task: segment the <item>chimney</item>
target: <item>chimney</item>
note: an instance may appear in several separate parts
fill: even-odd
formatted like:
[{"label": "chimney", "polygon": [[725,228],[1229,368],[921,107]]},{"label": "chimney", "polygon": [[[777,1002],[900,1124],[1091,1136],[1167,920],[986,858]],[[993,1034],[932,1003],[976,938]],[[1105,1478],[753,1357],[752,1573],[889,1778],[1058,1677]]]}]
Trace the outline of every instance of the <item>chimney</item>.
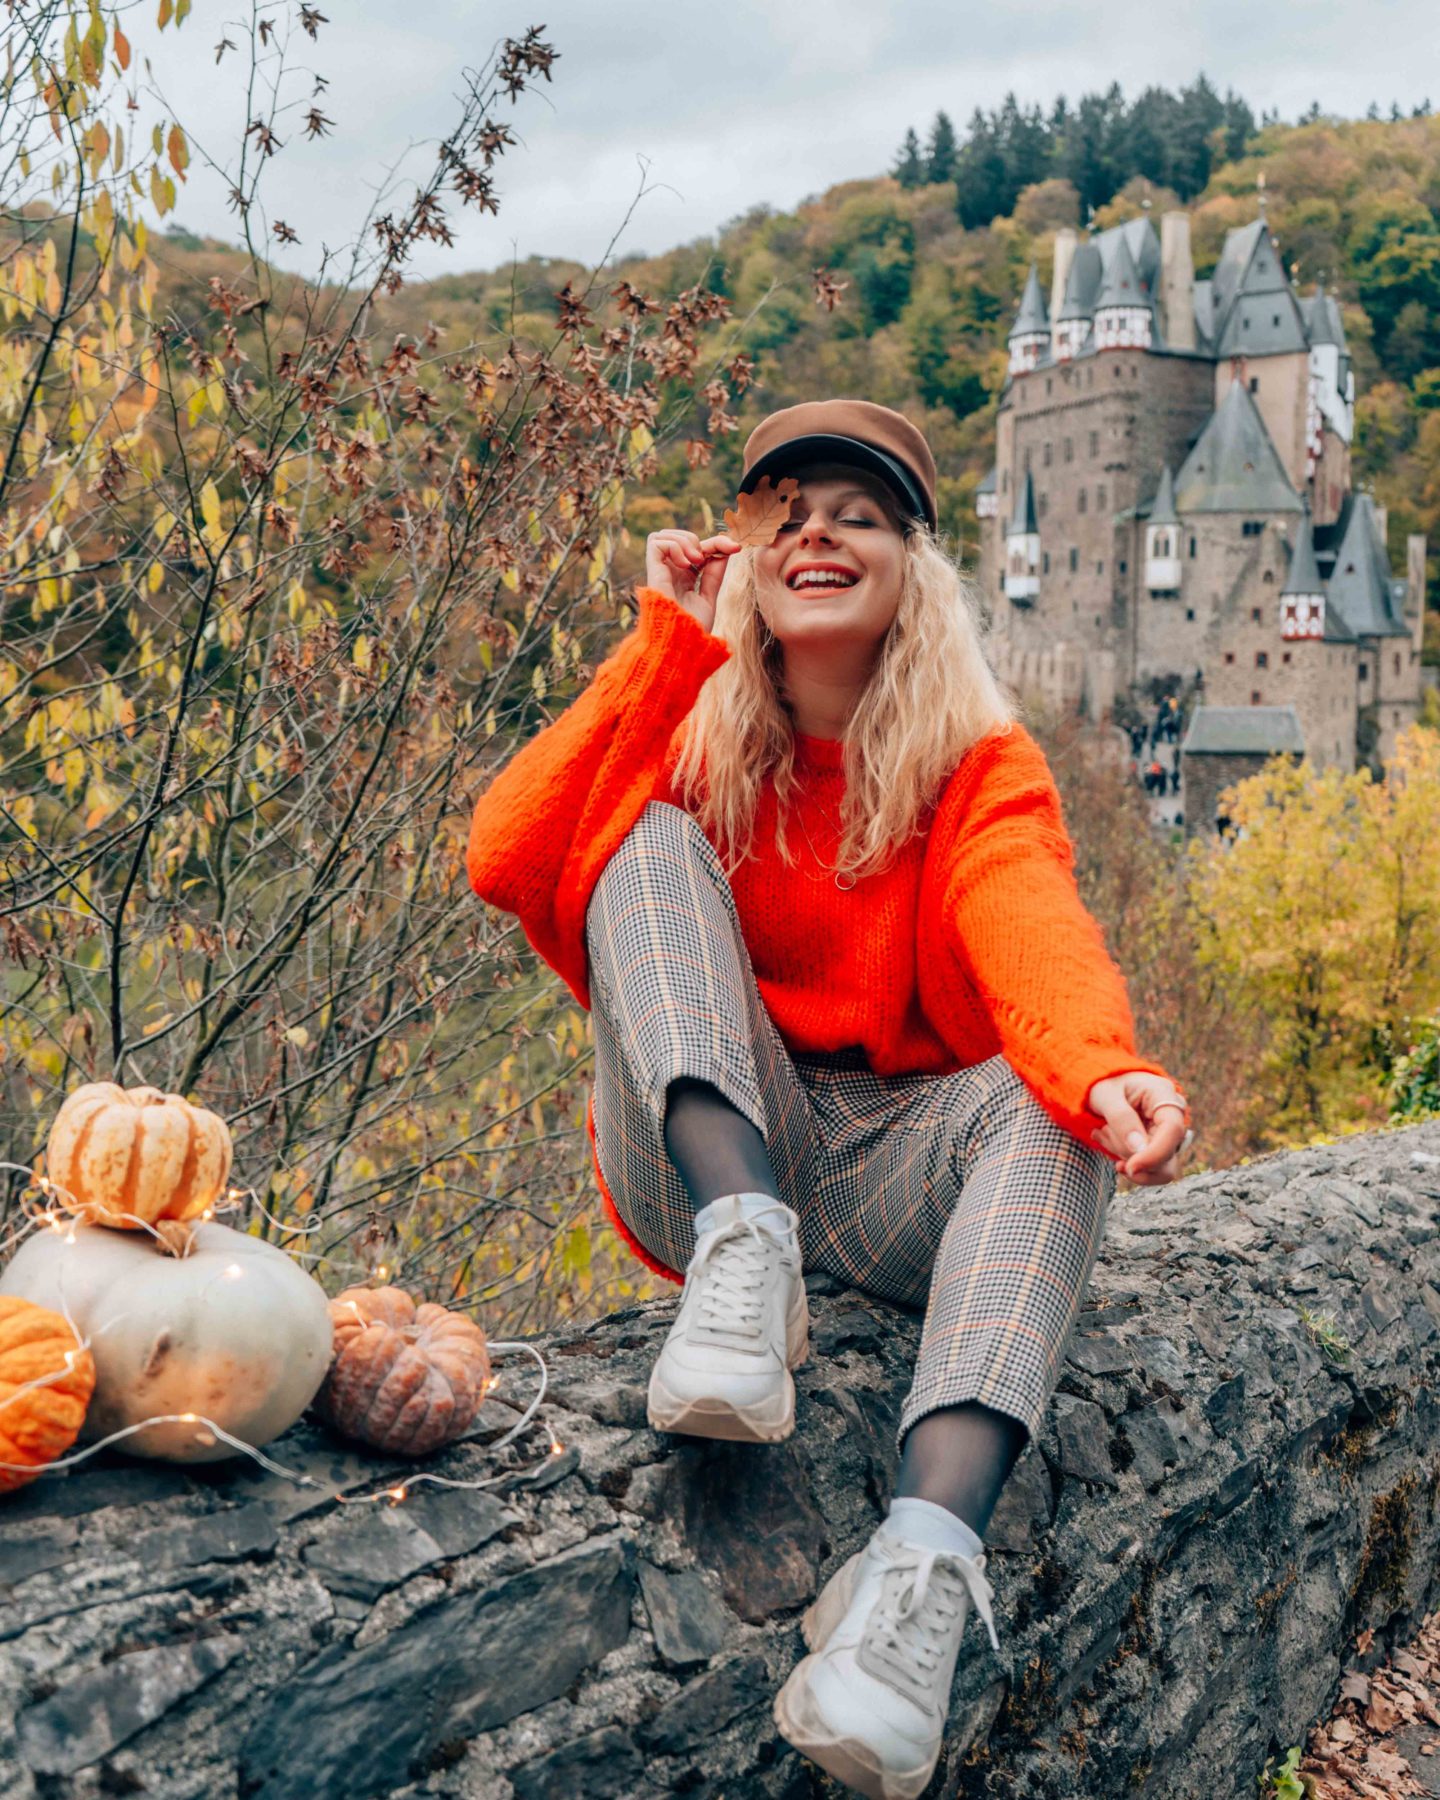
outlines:
[{"label": "chimney", "polygon": [[1181,209],[1163,213],[1161,221],[1161,266],[1160,285],[1166,343],[1173,349],[1194,350],[1197,346],[1194,306],[1194,274],[1190,243],[1190,223],[1188,214]]},{"label": "chimney", "polygon": [[1077,244],[1077,233],[1073,228],[1065,227],[1057,231],[1054,244],[1054,258],[1049,316],[1053,326],[1063,307],[1066,287]]},{"label": "chimney", "polygon": [[1417,652],[1423,649],[1424,624],[1427,583],[1427,541],[1424,534],[1408,534],[1407,539],[1407,588],[1405,610],[1412,627],[1412,640]]}]

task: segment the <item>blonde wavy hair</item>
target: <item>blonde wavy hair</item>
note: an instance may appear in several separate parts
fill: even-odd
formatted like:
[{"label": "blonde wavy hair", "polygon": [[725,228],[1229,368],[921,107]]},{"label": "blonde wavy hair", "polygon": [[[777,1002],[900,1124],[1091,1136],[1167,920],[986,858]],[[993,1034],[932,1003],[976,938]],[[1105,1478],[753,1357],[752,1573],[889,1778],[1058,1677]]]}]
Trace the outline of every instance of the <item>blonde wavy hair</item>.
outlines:
[{"label": "blonde wavy hair", "polygon": [[[936,803],[966,750],[997,729],[1007,731],[1015,715],[983,651],[977,590],[929,530],[917,522],[904,541],[901,591],[896,615],[844,734],[845,791],[836,868],[858,876],[882,870],[905,843],[928,830],[927,809]],[[760,613],[755,549],[733,553],[719,593],[713,633],[731,645],[731,657],[708,679],[676,737],[675,792],[718,848],[728,876],[752,853],[759,793],[768,774],[774,777],[777,801],[776,848],[786,866],[795,862],[787,841],[788,816],[796,788],[794,722],[784,689],[783,649]]]}]

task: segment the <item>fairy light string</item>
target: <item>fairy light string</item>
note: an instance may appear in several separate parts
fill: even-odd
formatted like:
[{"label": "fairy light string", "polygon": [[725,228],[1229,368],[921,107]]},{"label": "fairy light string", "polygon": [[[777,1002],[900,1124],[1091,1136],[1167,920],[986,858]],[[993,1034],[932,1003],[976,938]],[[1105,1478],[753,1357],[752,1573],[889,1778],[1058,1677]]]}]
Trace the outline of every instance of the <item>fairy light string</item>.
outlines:
[{"label": "fairy light string", "polygon": [[[78,1451],[39,1466],[0,1462],[0,1473],[19,1473],[33,1479],[74,1468],[106,1449],[153,1428],[169,1424],[194,1424],[212,1436],[274,1475],[306,1488],[326,1485],[302,1471],[288,1468],[201,1413],[186,1412],[157,1414],[116,1430]],[[0,1169],[23,1173],[44,1198],[44,1205],[31,1208],[21,1196],[25,1227],[12,1235],[0,1254],[7,1254],[34,1231],[48,1229],[74,1245],[77,1226],[91,1210],[64,1186],[22,1164],[0,1160]],[[451,1477],[423,1470],[390,1480],[376,1492],[359,1495],[333,1494],[336,1504],[402,1503],[417,1485],[474,1491],[523,1480],[563,1453],[565,1447],[542,1420],[550,1440],[545,1457],[530,1466],[475,1479]],[[77,1342],[63,1353],[63,1365],[14,1387],[0,1401],[1,1412],[32,1391],[61,1381],[74,1370],[76,1357],[91,1350],[95,1340],[132,1315],[125,1311],[110,1318],[91,1335],[82,1334],[62,1293],[59,1299],[63,1316]],[[543,1357],[528,1341],[489,1341],[485,1347],[491,1356],[522,1354],[532,1357],[540,1371],[539,1388],[515,1424],[485,1448],[494,1454],[515,1441],[533,1422],[548,1388],[549,1368]],[[185,1222],[197,1225],[213,1220],[218,1212],[238,1212],[246,1198],[274,1228],[304,1237],[320,1227],[320,1220],[286,1222],[269,1212],[252,1189],[230,1187],[223,1198]],[[244,1267],[232,1261],[203,1285],[201,1298],[219,1281],[231,1283],[244,1277]],[[166,1236],[149,1221],[130,1213],[112,1213],[166,1246]],[[352,1262],[340,1264],[319,1251],[291,1251],[283,1253],[353,1269],[362,1267]],[[454,1439],[446,1449],[480,1441],[485,1427]],[[374,1272],[382,1283],[389,1277],[388,1265],[381,1263]],[[486,1383],[487,1394],[500,1385],[501,1377],[493,1374]]]}]

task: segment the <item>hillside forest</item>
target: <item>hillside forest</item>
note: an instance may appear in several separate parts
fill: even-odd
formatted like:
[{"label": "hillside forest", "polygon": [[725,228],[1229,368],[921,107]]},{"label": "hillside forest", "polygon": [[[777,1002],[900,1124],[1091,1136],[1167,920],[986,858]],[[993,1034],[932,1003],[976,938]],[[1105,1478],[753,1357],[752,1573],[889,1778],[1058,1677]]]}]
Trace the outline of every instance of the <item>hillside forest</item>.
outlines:
[{"label": "hillside forest", "polygon": [[[1200,79],[1178,94],[1086,95],[1041,114],[1008,100],[958,133],[944,116],[905,137],[892,168],[777,212],[762,203],[712,237],[596,270],[557,258],[419,281],[407,266],[418,244],[447,244],[454,209],[499,212],[502,164],[562,48],[537,29],[506,40],[462,92],[432,175],[357,222],[347,278],[309,281],[280,267],[286,138],[333,128],[311,79],[259,25],[218,76],[254,85],[252,124],[232,156],[235,241],[203,240],[184,228],[188,127],[137,85],[139,21],[114,7],[41,0],[16,12],[24,43],[0,103],[0,448],[0,1118],[0,1246],[21,1226],[29,1169],[62,1096],[82,1080],[114,1079],[188,1093],[229,1120],[236,1143],[236,1221],[307,1255],[329,1282],[385,1273],[516,1330],[615,1305],[645,1284],[599,1219],[585,1126],[590,1022],[508,919],[476,903],[463,874],[468,813],[496,769],[579,692],[630,621],[646,532],[679,521],[704,529],[734,497],[746,430],[770,409],[821,394],[857,394],[908,412],[937,453],[942,533],[963,561],[975,551],[974,488],[990,467],[1006,332],[1030,261],[1047,281],[1054,230],[1188,206],[1198,274],[1263,201],[1296,283],[1337,291],[1357,372],[1357,474],[1387,507],[1393,547],[1422,530],[1440,553],[1440,117],[1258,119]],[[1139,796],[1075,721],[1035,717],[1063,789],[1082,888],[1130,982],[1142,1046],[1182,1075],[1197,1117],[1196,1158],[1212,1164],[1440,1108],[1440,718],[1404,740],[1388,778],[1274,769],[1235,796],[1241,839],[1188,852],[1150,827]],[[322,61],[330,21],[299,4],[291,35]],[[196,29],[186,0],[162,0],[155,30]]]}]

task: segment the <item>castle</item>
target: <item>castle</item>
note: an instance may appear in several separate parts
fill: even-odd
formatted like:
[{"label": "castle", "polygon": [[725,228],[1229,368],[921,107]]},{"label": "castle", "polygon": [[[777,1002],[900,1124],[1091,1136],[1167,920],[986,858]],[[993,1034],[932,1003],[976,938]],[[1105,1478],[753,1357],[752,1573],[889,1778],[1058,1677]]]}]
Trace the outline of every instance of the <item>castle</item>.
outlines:
[{"label": "castle", "polygon": [[1186,212],[1164,214],[1158,236],[1147,214],[1084,239],[1069,228],[1057,232],[1049,307],[1032,264],[1009,340],[1009,371],[998,408],[996,468],[979,489],[980,572],[995,667],[1019,692],[1056,708],[1109,717],[1119,695],[1191,691],[1213,708],[1294,708],[1306,755],[1317,765],[1378,765],[1419,709],[1426,539],[1408,538],[1406,578],[1397,580],[1388,561],[1385,510],[1351,483],[1354,383],[1337,301],[1320,287],[1308,298],[1295,295],[1264,216],[1229,233],[1211,279],[1195,279]]}]

